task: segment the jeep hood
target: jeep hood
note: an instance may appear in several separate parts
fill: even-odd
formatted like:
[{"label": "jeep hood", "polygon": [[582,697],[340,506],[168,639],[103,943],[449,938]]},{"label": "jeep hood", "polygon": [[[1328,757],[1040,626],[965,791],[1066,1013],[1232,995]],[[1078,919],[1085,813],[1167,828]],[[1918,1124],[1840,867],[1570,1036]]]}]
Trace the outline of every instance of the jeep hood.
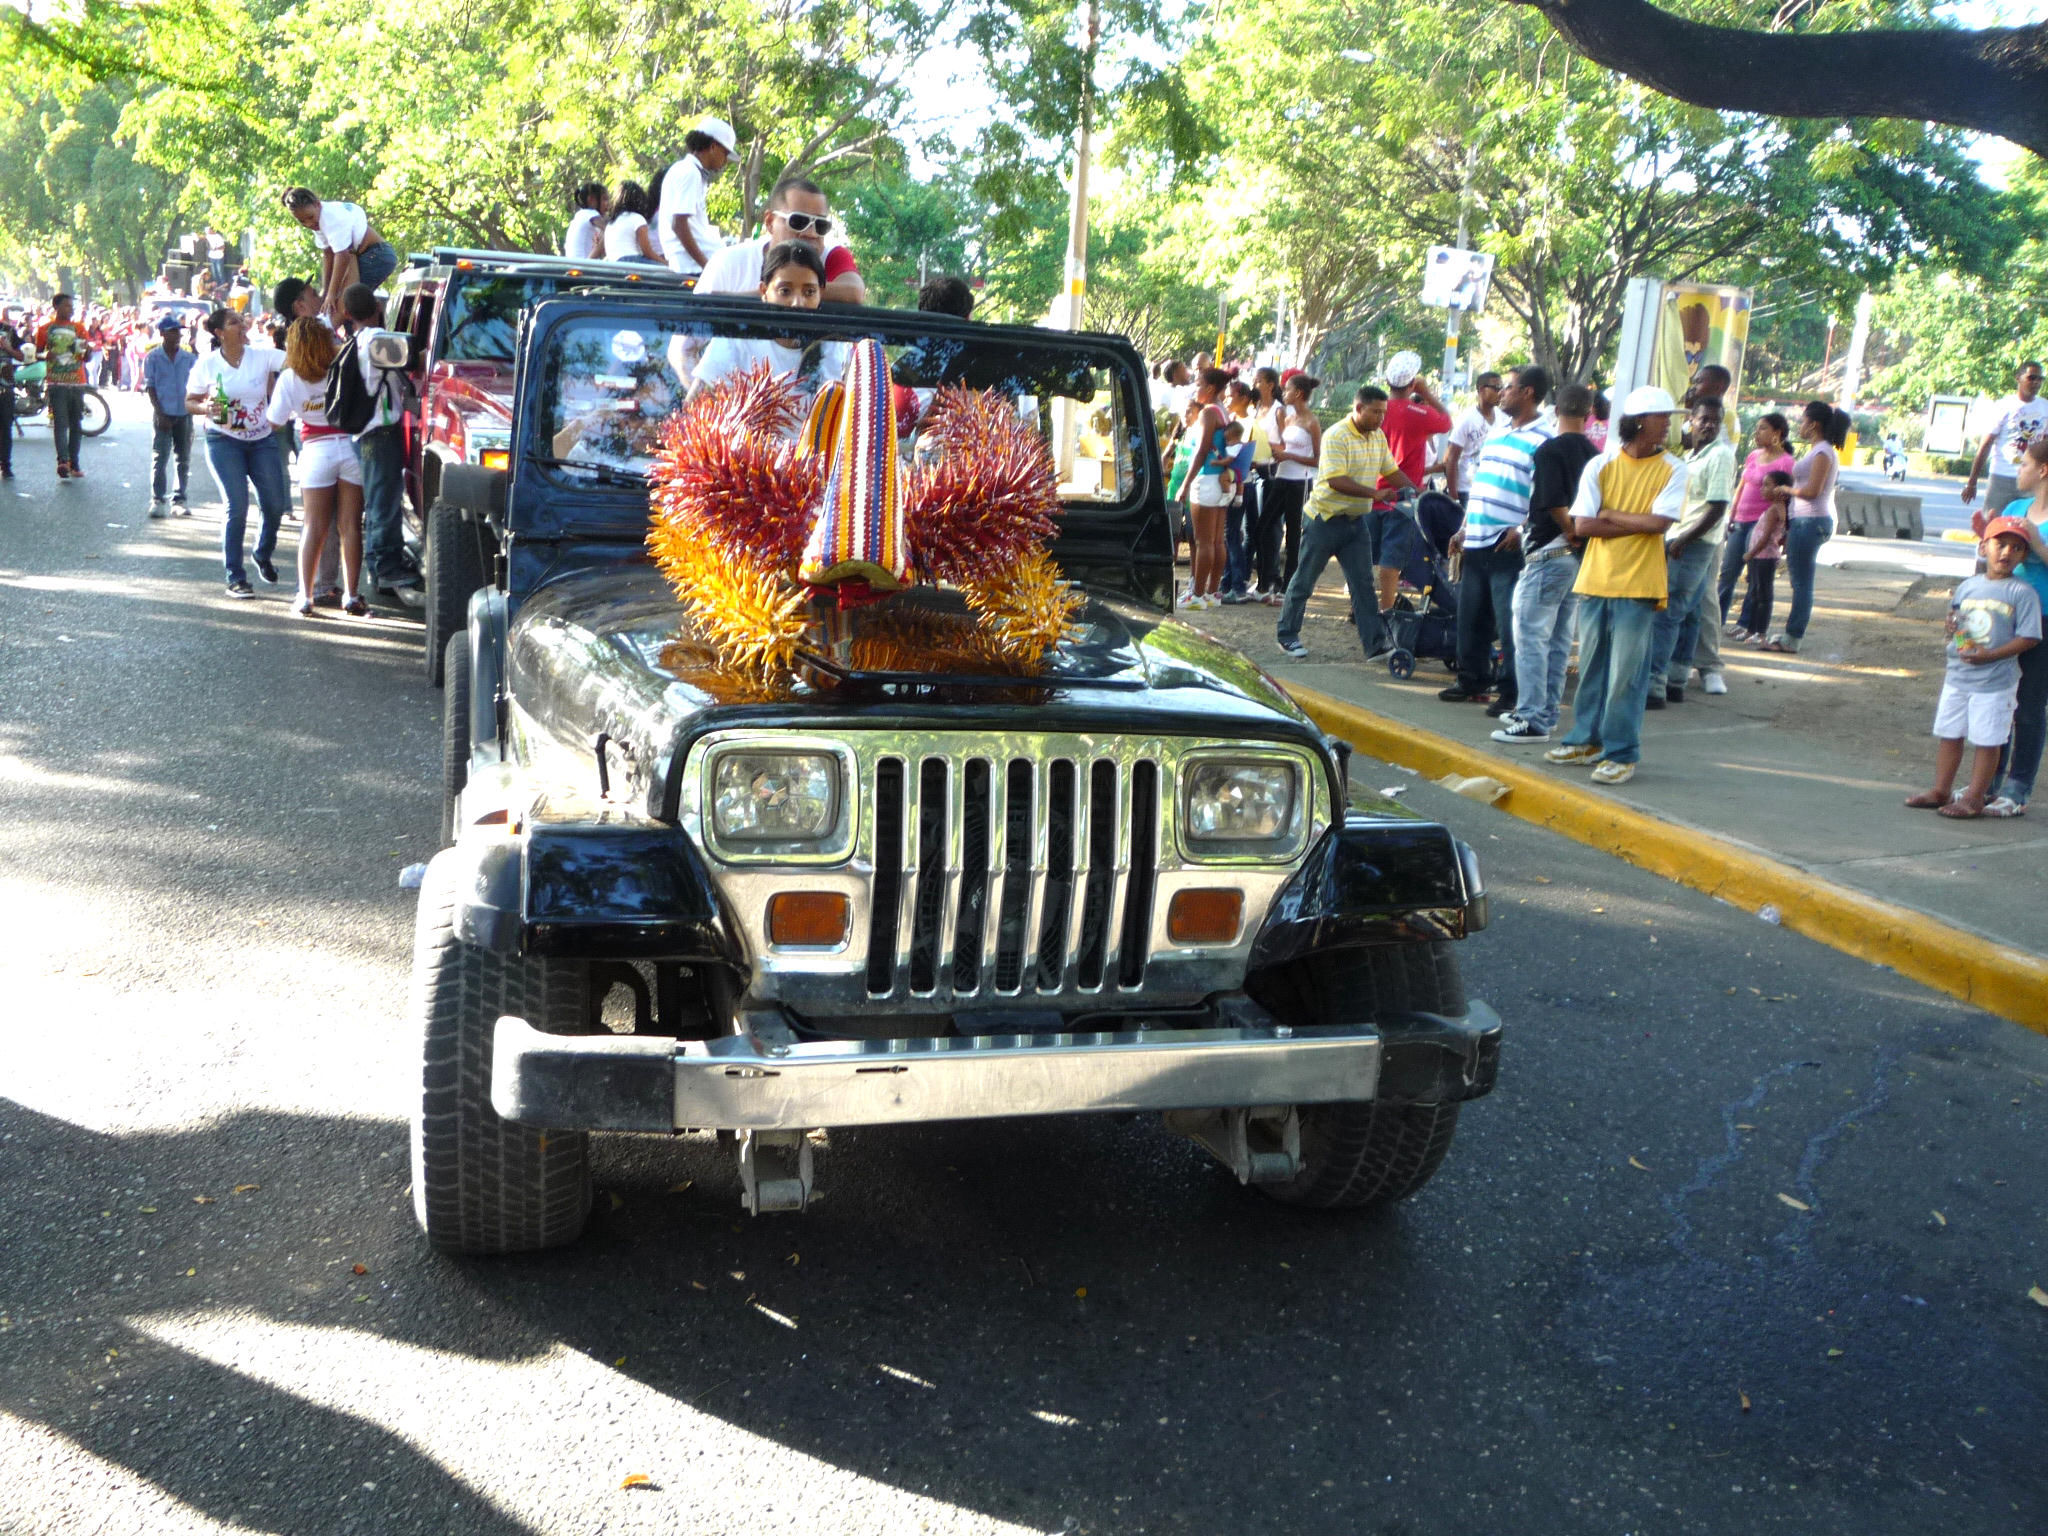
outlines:
[{"label": "jeep hood", "polygon": [[1236,652],[1185,623],[1114,597],[1090,594],[1043,679],[999,686],[936,674],[912,687],[874,685],[859,679],[766,705],[723,702],[664,663],[663,653],[679,636],[683,613],[658,572],[645,562],[558,577],[521,604],[510,626],[507,654],[509,694],[523,725],[592,763],[599,734],[628,759],[630,778],[648,791],[651,811],[663,813],[670,765],[679,766],[690,741],[709,729],[742,722],[828,729],[925,724],[954,731],[1016,729],[1022,719],[1043,730],[1204,735],[1322,743],[1321,735],[1273,680]]}]

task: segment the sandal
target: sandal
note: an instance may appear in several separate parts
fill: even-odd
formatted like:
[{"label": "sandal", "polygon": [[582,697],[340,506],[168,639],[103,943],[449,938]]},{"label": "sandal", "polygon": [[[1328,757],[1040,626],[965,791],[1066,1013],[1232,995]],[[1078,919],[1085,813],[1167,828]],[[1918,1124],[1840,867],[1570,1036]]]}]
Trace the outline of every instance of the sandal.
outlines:
[{"label": "sandal", "polygon": [[1972,806],[1966,797],[1961,796],[1938,808],[1937,814],[1950,819],[1979,819],[1984,813],[1982,805]]},{"label": "sandal", "polygon": [[1903,803],[1907,808],[1926,809],[1938,809],[1948,802],[1937,791],[1927,790],[1915,794],[1905,799]]},{"label": "sandal", "polygon": [[313,603],[309,597],[302,594],[291,603],[291,611],[294,615],[302,617],[314,617]]},{"label": "sandal", "polygon": [[2026,814],[2026,802],[2015,801],[2006,795],[2001,795],[1985,803],[1981,814],[1987,818],[2006,819],[2022,817]]},{"label": "sandal", "polygon": [[342,611],[350,616],[359,617],[367,616],[369,612],[369,607],[365,599],[358,595],[347,597],[342,604]]},{"label": "sandal", "polygon": [[1781,634],[1762,642],[1761,647],[1763,651],[1780,654],[1797,654],[1799,642]]}]

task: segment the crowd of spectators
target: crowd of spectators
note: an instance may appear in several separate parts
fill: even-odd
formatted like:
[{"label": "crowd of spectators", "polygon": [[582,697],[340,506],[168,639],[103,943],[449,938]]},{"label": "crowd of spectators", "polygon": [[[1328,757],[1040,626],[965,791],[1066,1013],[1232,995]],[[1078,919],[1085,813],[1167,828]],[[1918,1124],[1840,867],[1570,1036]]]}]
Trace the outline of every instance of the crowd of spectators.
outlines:
[{"label": "crowd of spectators", "polygon": [[[1797,654],[1812,618],[1819,551],[1837,530],[1836,494],[1850,418],[1823,400],[1807,401],[1795,423],[1771,410],[1742,425],[1726,407],[1729,372],[1702,365],[1681,402],[1655,386],[1630,391],[1609,433],[1606,398],[1583,384],[1552,394],[1552,380],[1534,365],[1475,377],[1471,406],[1454,418],[1422,377],[1414,354],[1397,354],[1327,427],[1313,410],[1319,381],[1297,370],[1218,368],[1208,355],[1152,368],[1153,404],[1161,419],[1168,487],[1192,555],[1184,608],[1262,601],[1280,605],[1275,640],[1288,658],[1307,659],[1300,631],[1309,596],[1332,559],[1342,568],[1364,659],[1392,654],[1399,623],[1428,605],[1424,590],[1450,570],[1455,610],[1455,681],[1438,694],[1446,704],[1484,704],[1503,746],[1548,744],[1550,763],[1587,766],[1596,785],[1628,783],[1643,757],[1644,714],[1684,703],[1694,678],[1708,695],[1726,694],[1722,644]],[[1964,499],[1987,481],[1986,511],[1977,517],[1985,570],[1955,596],[1935,787],[1908,802],[1953,817],[2024,815],[2048,732],[2048,649],[2036,645],[2048,581],[2048,411],[2039,364],[2027,363],[1979,453]],[[1412,496],[1424,485],[1457,503],[1457,531],[1434,552]],[[1773,629],[1780,567],[1790,586],[1781,628]],[[1563,696],[1575,650],[1579,683],[1568,707]]]}]

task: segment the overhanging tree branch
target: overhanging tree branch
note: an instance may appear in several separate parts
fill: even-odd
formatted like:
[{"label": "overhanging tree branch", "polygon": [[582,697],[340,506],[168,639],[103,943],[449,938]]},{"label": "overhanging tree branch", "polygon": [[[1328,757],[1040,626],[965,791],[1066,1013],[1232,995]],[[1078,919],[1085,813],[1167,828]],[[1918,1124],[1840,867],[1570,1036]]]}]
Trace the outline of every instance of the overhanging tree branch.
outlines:
[{"label": "overhanging tree branch", "polygon": [[2048,23],[1976,30],[1934,28],[1795,33],[1706,25],[1672,15],[1646,0],[1506,0],[1538,9],[1584,55],[1682,101],[1715,109],[1805,118],[1866,117],[1918,119],[1992,133],[2048,156]]}]

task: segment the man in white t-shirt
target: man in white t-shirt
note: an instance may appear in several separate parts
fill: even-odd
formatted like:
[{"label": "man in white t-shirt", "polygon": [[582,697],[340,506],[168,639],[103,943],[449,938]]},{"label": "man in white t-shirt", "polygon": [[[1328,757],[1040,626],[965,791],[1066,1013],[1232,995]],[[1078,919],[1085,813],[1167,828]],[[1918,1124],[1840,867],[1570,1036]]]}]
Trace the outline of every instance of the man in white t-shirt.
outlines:
[{"label": "man in white t-shirt", "polygon": [[721,243],[707,213],[708,186],[730,161],[737,145],[732,127],[720,119],[706,117],[685,138],[684,153],[664,173],[655,223],[657,236],[667,263],[674,270],[686,274],[699,273]]},{"label": "man in white t-shirt", "polygon": [[2000,516],[2017,494],[2017,465],[2031,440],[2048,426],[2048,400],[2041,397],[2043,370],[2041,363],[2029,360],[2021,365],[2016,375],[2016,393],[1999,402],[1999,414],[1991,432],[1982,441],[1960,499],[1966,507],[1972,503],[1988,460],[1990,475],[1984,509],[1985,517]]},{"label": "man in white t-shirt", "polygon": [[758,293],[764,254],[771,245],[792,241],[807,246],[821,257],[827,278],[823,294],[824,302],[864,303],[867,288],[850,249],[843,244],[827,247],[827,239],[836,229],[826,197],[814,182],[791,176],[777,183],[769,195],[762,236],[720,248],[706,263],[696,286],[696,293]]},{"label": "man in white t-shirt", "polygon": [[1502,379],[1498,373],[1489,372],[1480,375],[1475,382],[1477,402],[1451,431],[1445,442],[1444,461],[1447,488],[1463,507],[1468,502],[1473,471],[1486,438],[1495,427],[1497,409],[1502,393]]}]

